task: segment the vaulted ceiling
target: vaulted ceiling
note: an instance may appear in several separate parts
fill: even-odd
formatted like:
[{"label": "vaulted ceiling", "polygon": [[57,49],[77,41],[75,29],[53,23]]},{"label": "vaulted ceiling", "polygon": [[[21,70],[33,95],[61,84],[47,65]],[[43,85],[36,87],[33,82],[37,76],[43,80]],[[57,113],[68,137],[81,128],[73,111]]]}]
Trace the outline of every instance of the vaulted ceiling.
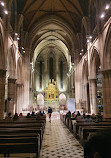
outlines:
[{"label": "vaulted ceiling", "polygon": [[80,31],[81,27],[81,21],[83,17],[88,15],[88,9],[90,1],[88,0],[17,0],[18,12],[18,13],[23,14],[24,18],[25,16],[24,23],[24,27],[28,30],[30,30],[37,22],[42,21],[40,20],[46,16],[54,16],[52,15],[59,17],[65,21],[75,32]]},{"label": "vaulted ceiling", "polygon": [[[69,52],[73,52],[74,46],[74,45],[78,45],[80,44],[75,44],[75,40],[77,43],[77,34],[79,34],[82,32],[82,28],[83,18],[87,17],[91,14],[92,14],[92,19],[91,26],[95,25],[94,19],[93,17],[97,14],[96,12],[98,7],[98,11],[99,9],[99,5],[97,8],[97,5],[101,3],[101,5],[107,2],[110,2],[110,0],[16,0],[16,8],[17,13],[19,16],[19,22],[18,26],[22,27],[23,31],[28,33],[28,41],[32,41],[30,43],[33,49],[33,50],[37,50],[38,46],[40,52],[43,48],[46,49],[52,50],[57,49],[61,50],[61,52],[65,50],[62,49],[68,50]],[[26,42],[25,46],[28,43]],[[12,23],[13,25],[13,20]]]}]

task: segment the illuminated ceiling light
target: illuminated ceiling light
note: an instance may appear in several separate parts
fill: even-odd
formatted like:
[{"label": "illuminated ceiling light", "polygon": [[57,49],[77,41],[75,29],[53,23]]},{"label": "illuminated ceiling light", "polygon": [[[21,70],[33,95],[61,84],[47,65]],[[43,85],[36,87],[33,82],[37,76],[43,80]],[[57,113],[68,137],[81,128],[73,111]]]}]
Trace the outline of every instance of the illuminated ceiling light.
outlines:
[{"label": "illuminated ceiling light", "polygon": [[92,36],[89,36],[89,39],[92,39]]},{"label": "illuminated ceiling light", "polygon": [[88,38],[87,42],[89,43],[90,41]]},{"label": "illuminated ceiling light", "polygon": [[4,6],[6,4],[3,2],[1,2],[1,5]]},{"label": "illuminated ceiling light", "polygon": [[85,50],[82,49],[81,51],[83,52]]},{"label": "illuminated ceiling light", "polygon": [[18,34],[19,33],[15,33],[16,37]]},{"label": "illuminated ceiling light", "polygon": [[19,36],[18,38],[17,36],[17,40],[20,40]]},{"label": "illuminated ceiling light", "polygon": [[22,52],[25,53],[25,51]]},{"label": "illuminated ceiling light", "polygon": [[102,13],[100,16],[100,18],[104,18],[105,17],[105,13]]},{"label": "illuminated ceiling light", "polygon": [[7,9],[6,11],[5,9],[4,12],[7,16],[8,12]]},{"label": "illuminated ceiling light", "polygon": [[110,5],[108,3],[105,8],[107,11],[110,7]]},{"label": "illuminated ceiling light", "polygon": [[24,50],[23,46],[22,49],[23,50]]},{"label": "illuminated ceiling light", "polygon": [[79,54],[82,55],[82,53]]}]

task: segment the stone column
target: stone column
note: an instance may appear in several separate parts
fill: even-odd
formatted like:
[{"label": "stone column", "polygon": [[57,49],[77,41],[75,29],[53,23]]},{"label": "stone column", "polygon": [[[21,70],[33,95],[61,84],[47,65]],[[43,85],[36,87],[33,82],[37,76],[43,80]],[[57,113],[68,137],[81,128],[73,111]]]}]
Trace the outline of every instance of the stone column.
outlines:
[{"label": "stone column", "polygon": [[24,85],[22,83],[21,92],[22,90],[21,101],[23,107],[24,104]]},{"label": "stone column", "polygon": [[44,76],[45,76],[44,80],[45,78],[44,82],[44,84],[45,82],[44,87],[47,87],[48,83],[48,78],[47,77],[48,71],[47,58],[48,57],[45,57],[44,68]]},{"label": "stone column", "polygon": [[23,85],[21,84],[17,84],[17,112],[18,114],[22,112],[23,104]]},{"label": "stone column", "polygon": [[89,83],[87,83],[87,105],[88,113],[92,112],[90,110],[90,100],[89,87]]},{"label": "stone column", "polygon": [[109,70],[102,72],[103,74],[102,80],[103,84],[102,88],[103,86],[103,105],[104,117],[107,118],[111,118],[111,70]]},{"label": "stone column", "polygon": [[24,65],[23,63],[23,68],[22,73],[23,71],[22,83],[24,86],[24,104],[22,105],[23,109],[28,109],[29,105],[29,99],[30,85],[30,70],[28,69],[30,64],[30,57],[31,53],[30,55],[30,50],[26,49],[25,57],[24,57],[23,61]]},{"label": "stone column", "polygon": [[59,82],[58,83],[59,77],[59,70],[58,65],[59,67],[58,58],[56,56],[56,83],[58,88],[58,84]]},{"label": "stone column", "polygon": [[91,115],[92,113],[97,114],[98,112],[97,101],[96,97],[97,99],[97,79],[90,79],[89,85],[90,91],[90,103]]},{"label": "stone column", "polygon": [[19,113],[22,113],[23,104],[22,103],[22,84],[19,85],[20,94],[19,92],[20,96],[20,99],[19,97],[20,101],[19,104],[20,102],[19,107]]},{"label": "stone column", "polygon": [[87,84],[83,83],[82,88],[82,106],[84,113],[87,109],[86,105],[87,97],[87,92],[86,85]]},{"label": "stone column", "polygon": [[8,80],[8,98],[10,98],[10,100],[8,102],[8,107],[7,112],[9,113],[10,111],[13,116],[15,112],[15,108],[16,94],[16,79],[10,78]]},{"label": "stone column", "polygon": [[6,74],[6,70],[0,70],[0,119],[3,119],[4,115],[5,99],[5,84]]},{"label": "stone column", "polygon": [[85,108],[86,112],[90,113],[90,105],[89,92],[89,85],[90,84],[86,83],[84,85],[84,90],[83,95],[85,102],[86,106],[85,104]]},{"label": "stone column", "polygon": [[15,112],[19,113],[19,101],[20,93],[19,88],[19,84],[17,84],[17,89],[16,87],[17,91],[17,108],[16,106],[17,111]]}]

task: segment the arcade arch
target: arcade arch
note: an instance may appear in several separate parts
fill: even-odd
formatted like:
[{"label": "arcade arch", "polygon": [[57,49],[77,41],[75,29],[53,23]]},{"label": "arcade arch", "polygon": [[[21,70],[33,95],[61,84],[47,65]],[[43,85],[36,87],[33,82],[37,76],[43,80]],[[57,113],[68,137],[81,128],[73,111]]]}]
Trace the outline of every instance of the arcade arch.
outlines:
[{"label": "arcade arch", "polygon": [[82,71],[82,79],[83,77],[82,84],[82,95],[83,93],[82,98],[82,107],[84,112],[86,112],[90,113],[90,103],[89,92],[89,88],[88,73],[88,62],[86,58],[85,58],[83,62]]},{"label": "arcade arch", "polygon": [[5,50],[4,46],[5,42],[5,33],[3,23],[0,17],[0,118],[3,118],[4,116],[4,104],[5,100],[4,102],[5,98],[5,89],[6,75],[6,63],[5,58],[6,60],[5,54]]},{"label": "arcade arch", "polygon": [[103,78],[103,98],[104,112],[104,116],[107,118],[111,116],[111,96],[110,98],[111,90],[111,25],[110,23],[109,28],[107,32],[105,42],[103,56],[104,56],[103,61],[103,72],[102,70]]},{"label": "arcade arch", "polygon": [[[90,107],[91,113],[99,114],[98,113],[98,104],[100,100],[99,100],[97,104],[97,92],[99,93],[98,96],[101,92],[102,95],[102,82],[98,82],[103,79],[101,79],[101,74],[100,70],[101,66],[100,57],[98,52],[96,48],[95,50],[95,46],[92,50],[92,52],[90,60],[90,71],[89,75],[90,79],[89,77],[90,94]],[[102,104],[102,101],[101,102]]]}]

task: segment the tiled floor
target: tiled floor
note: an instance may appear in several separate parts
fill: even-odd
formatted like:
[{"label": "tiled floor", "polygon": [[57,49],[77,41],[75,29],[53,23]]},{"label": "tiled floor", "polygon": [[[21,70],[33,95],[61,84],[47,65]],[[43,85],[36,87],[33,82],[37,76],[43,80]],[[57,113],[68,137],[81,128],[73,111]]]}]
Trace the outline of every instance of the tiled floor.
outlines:
[{"label": "tiled floor", "polygon": [[59,114],[55,113],[52,114],[52,120],[50,124],[47,117],[47,120],[46,127],[43,140],[42,148],[40,158],[83,158],[83,148],[79,143],[74,137],[72,133],[68,130],[66,126],[61,122],[59,118]]}]

